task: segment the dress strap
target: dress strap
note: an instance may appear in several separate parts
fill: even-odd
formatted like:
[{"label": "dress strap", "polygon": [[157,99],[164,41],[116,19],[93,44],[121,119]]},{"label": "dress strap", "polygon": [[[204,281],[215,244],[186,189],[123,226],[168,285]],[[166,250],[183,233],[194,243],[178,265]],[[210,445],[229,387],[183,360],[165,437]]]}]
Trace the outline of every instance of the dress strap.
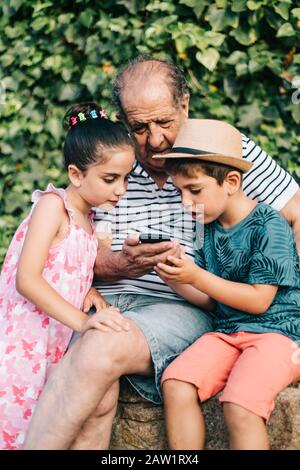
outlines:
[{"label": "dress strap", "polygon": [[40,190],[35,190],[32,195],[31,200],[33,203],[31,210],[31,212],[32,212],[35,206],[40,199],[40,198],[46,194],[55,194],[59,196],[63,201],[64,202],[64,206],[71,220],[73,220],[74,210],[69,207],[68,204],[67,199],[67,195],[65,189],[61,188],[56,188],[51,182],[44,191]]}]

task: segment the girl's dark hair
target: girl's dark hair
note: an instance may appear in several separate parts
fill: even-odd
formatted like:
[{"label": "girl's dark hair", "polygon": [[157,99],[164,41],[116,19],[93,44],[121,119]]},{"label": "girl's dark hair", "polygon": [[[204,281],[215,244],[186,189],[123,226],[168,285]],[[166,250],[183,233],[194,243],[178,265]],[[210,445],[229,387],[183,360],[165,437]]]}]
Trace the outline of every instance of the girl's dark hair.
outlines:
[{"label": "girl's dark hair", "polygon": [[103,109],[95,102],[90,102],[73,105],[66,113],[64,117],[64,127],[68,128],[64,146],[64,162],[66,170],[70,164],[76,165],[79,170],[84,171],[92,164],[98,162],[105,163],[104,149],[129,146],[135,149],[135,145],[128,133],[121,123],[116,123],[103,117],[104,113]]}]

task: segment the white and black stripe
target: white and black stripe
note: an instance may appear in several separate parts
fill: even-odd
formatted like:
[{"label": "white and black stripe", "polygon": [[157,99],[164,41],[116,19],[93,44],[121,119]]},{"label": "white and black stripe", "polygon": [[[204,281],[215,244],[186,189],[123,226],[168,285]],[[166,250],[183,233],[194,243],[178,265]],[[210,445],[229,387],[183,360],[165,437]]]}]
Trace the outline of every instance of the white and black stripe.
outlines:
[{"label": "white and black stripe", "polygon": [[243,189],[246,195],[253,199],[270,205],[277,210],[281,210],[292,197],[298,191],[299,187],[295,180],[282,168],[264,151],[250,139],[242,134],[243,146],[243,158],[253,163],[253,166],[249,172],[244,175],[243,182]]},{"label": "white and black stripe", "polygon": [[[174,186],[170,177],[161,190],[157,186],[137,161],[129,179],[127,194],[109,214],[96,209],[95,221],[102,221],[110,225],[113,235],[112,250],[117,251],[122,249],[123,242],[129,233],[144,232],[166,235],[178,240],[186,249],[187,254],[194,256],[192,247],[195,229],[201,230],[200,225],[194,223],[189,215],[182,208],[180,194]],[[292,177],[258,146],[252,141],[243,135],[243,158],[253,162],[254,166],[244,177],[243,187],[246,195],[254,199],[271,205],[279,211],[295,193],[299,187]],[[135,293],[146,294],[168,298],[179,298],[157,275],[152,272],[138,279],[124,279],[112,284],[108,284],[96,280],[95,285],[103,294],[120,293]]]}]

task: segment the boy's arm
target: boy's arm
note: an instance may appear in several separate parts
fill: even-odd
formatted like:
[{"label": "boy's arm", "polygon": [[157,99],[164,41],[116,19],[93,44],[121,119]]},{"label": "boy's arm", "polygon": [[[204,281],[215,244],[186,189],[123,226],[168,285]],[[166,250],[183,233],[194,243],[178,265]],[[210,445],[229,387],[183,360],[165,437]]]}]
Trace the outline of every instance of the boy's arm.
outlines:
[{"label": "boy's arm", "polygon": [[203,269],[196,266],[197,270],[197,275],[192,284],[196,289],[200,289],[204,292],[212,297],[217,301],[235,309],[240,310],[252,314],[261,314],[267,311],[273,301],[279,286],[260,284],[253,284],[253,285],[230,281],[224,279],[220,277],[208,272]]},{"label": "boy's arm", "polygon": [[300,188],[295,194],[281,210],[281,213],[287,221],[293,230],[296,242],[298,254],[300,257]]},{"label": "boy's arm", "polygon": [[210,297],[196,288],[191,285],[187,284],[182,284],[175,282],[169,281],[161,276],[163,279],[176,293],[184,298],[191,303],[196,305],[209,311],[214,311],[215,307],[215,301]]},{"label": "boy's arm", "polygon": [[16,279],[16,287],[19,293],[25,297],[31,302],[50,316],[77,331],[80,331],[83,323],[87,320],[88,316],[73,306],[59,295],[42,276],[43,271],[47,260],[49,249],[55,237],[59,230],[65,211],[62,200],[58,196],[50,194],[43,196],[34,209],[27,232],[19,262]]},{"label": "boy's arm", "polygon": [[260,314],[265,312],[272,303],[277,291],[278,287],[273,285],[257,284],[252,285],[225,280],[220,277],[206,271],[198,266],[191,260],[184,256],[182,258],[168,257],[173,266],[159,263],[156,268],[159,275],[163,276],[166,282],[177,282],[183,284],[188,284],[194,288],[206,294],[213,299],[232,308],[253,314]]}]

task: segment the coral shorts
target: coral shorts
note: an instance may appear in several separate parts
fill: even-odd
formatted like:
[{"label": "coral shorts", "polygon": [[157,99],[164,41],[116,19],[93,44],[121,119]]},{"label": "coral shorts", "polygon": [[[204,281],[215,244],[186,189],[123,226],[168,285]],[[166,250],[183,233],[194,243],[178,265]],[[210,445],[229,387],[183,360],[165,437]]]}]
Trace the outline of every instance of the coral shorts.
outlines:
[{"label": "coral shorts", "polygon": [[171,379],[192,383],[197,387],[201,403],[224,389],[219,399],[222,402],[229,402],[239,405],[268,420],[274,407],[274,402],[277,394],[289,385],[300,380],[300,361],[299,346],[289,338],[277,333],[257,333],[240,332],[232,334],[214,333],[206,334],[200,338],[168,366],[163,375],[162,382]]}]

